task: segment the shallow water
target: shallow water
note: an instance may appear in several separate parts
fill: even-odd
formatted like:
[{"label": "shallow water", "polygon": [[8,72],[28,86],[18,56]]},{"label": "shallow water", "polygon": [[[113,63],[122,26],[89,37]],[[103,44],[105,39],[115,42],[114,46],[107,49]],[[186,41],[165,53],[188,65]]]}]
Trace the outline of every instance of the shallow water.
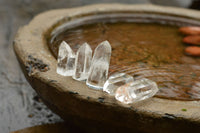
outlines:
[{"label": "shallow water", "polygon": [[59,44],[64,40],[76,51],[84,42],[88,42],[93,50],[101,41],[107,40],[111,43],[112,47],[112,53],[110,70],[110,74],[114,72],[125,72],[132,75],[137,79],[145,77],[153,80],[157,82],[159,86],[159,92],[155,95],[158,97],[182,100],[200,100],[200,78],[199,80],[200,72],[200,58],[195,58],[187,56],[183,53],[185,46],[182,42],[183,37],[178,31],[179,27],[175,26],[158,24],[136,23],[119,22],[117,23],[107,23],[99,22],[101,23],[92,24],[81,26],[71,29],[64,31],[58,35],[49,44],[50,48],[55,56],[56,58]]}]

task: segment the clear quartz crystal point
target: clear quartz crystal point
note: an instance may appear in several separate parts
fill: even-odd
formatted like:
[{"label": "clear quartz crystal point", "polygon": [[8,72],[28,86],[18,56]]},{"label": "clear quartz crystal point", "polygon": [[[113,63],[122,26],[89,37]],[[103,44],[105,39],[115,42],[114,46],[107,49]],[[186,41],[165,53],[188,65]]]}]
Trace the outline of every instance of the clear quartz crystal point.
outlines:
[{"label": "clear quartz crystal point", "polygon": [[126,104],[137,102],[143,100],[144,100],[153,96],[158,92],[158,88],[156,83],[155,82],[145,78],[142,79],[138,80],[137,80],[126,84],[118,88],[115,95],[115,98],[119,101]]},{"label": "clear quartz crystal point", "polygon": [[64,76],[72,76],[74,73],[75,56],[75,55],[73,51],[69,45],[64,41],[63,40],[59,47],[58,55],[58,59],[57,62],[58,60],[57,69],[57,73]]},{"label": "clear quartz crystal point", "polygon": [[103,41],[105,42],[100,43],[96,48],[94,52],[94,54],[91,65],[89,73],[89,76],[86,82],[86,83],[90,88],[99,89],[103,89],[104,83],[106,82],[108,74],[109,67],[111,54],[111,47],[109,42],[107,41]]},{"label": "clear quartz crystal point", "polygon": [[111,95],[114,95],[117,89],[121,86],[127,84],[125,83],[133,82],[134,80],[132,76],[124,73],[113,73],[115,74],[111,75],[105,83],[103,89],[103,91],[105,91]]},{"label": "clear quartz crystal point", "polygon": [[78,50],[76,54],[75,67],[75,72],[73,76],[73,79],[78,80],[86,80],[88,78],[89,72],[90,67],[92,58],[92,50],[90,46],[86,43],[84,43]]}]

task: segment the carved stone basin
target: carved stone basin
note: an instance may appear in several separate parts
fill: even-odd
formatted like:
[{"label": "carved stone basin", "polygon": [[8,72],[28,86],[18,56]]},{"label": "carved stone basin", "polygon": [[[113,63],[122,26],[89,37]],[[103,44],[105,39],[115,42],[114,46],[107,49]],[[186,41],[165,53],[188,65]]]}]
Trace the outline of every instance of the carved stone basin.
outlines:
[{"label": "carved stone basin", "polygon": [[56,73],[56,67],[57,63],[56,59],[49,48],[47,40],[52,37],[50,35],[55,35],[60,32],[61,28],[67,29],[78,26],[81,24],[86,24],[96,22],[103,19],[117,20],[142,21],[150,22],[159,21],[162,23],[185,25],[200,25],[200,12],[191,10],[149,5],[132,5],[110,4],[101,4],[69,9],[63,9],[48,11],[38,15],[27,25],[19,29],[14,41],[14,49],[21,67],[27,79],[31,85],[41,97],[46,105],[65,120],[77,124],[88,132],[123,132],[127,131],[144,132],[148,132],[152,133],[159,132],[165,133],[172,132],[176,133],[181,132],[200,131],[200,101],[196,100],[189,101],[173,100],[154,97],[144,101],[134,104],[125,105],[115,100],[115,98],[101,91],[91,89],[86,86],[84,82],[79,82],[74,80],[70,77],[65,77],[61,76]]}]

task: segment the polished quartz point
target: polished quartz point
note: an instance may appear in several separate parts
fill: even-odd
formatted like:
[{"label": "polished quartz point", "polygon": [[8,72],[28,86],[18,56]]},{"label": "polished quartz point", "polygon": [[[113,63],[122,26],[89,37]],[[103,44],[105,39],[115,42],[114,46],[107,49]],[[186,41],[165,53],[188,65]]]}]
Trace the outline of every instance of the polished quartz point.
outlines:
[{"label": "polished quartz point", "polygon": [[118,88],[115,95],[115,98],[119,101],[126,104],[133,103],[143,100],[144,100],[153,96],[158,92],[158,88],[156,83],[155,82],[145,78],[142,79],[138,80],[137,80],[126,84]]},{"label": "polished quartz point", "polygon": [[114,95],[117,89],[121,86],[127,84],[125,83],[133,82],[134,80],[132,76],[124,73],[116,73],[112,75],[111,75],[105,83],[103,88],[103,92],[104,91],[110,94],[110,95]]},{"label": "polished quartz point", "polygon": [[111,54],[111,47],[108,41],[103,41],[105,42],[100,43],[96,48],[94,52],[94,54],[91,65],[89,73],[89,76],[86,82],[86,83],[90,88],[99,89],[103,89],[104,83],[106,82],[108,74],[109,67]]},{"label": "polished quartz point", "polygon": [[63,40],[59,47],[58,56],[57,62],[58,60],[57,69],[57,73],[64,76],[72,76],[74,73],[75,56],[75,55],[73,51],[69,45],[64,41]]},{"label": "polished quartz point", "polygon": [[89,72],[90,67],[92,58],[92,50],[90,46],[86,43],[84,43],[78,50],[76,54],[75,67],[75,72],[73,76],[73,79],[78,80],[86,80],[88,78]]}]

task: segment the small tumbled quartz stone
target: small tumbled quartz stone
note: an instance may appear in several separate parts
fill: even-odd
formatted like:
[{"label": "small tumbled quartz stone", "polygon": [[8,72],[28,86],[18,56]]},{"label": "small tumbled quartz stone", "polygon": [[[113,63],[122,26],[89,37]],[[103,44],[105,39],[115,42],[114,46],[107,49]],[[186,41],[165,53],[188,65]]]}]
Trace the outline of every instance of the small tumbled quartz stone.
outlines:
[{"label": "small tumbled quartz stone", "polygon": [[139,101],[144,100],[153,96],[158,92],[158,88],[156,83],[155,82],[145,78],[142,79],[138,80],[137,80],[126,84],[118,88],[115,95],[115,98],[119,101],[126,104],[134,103]]},{"label": "small tumbled quartz stone", "polygon": [[78,50],[76,54],[75,67],[75,72],[73,76],[73,79],[78,80],[86,80],[88,78],[89,72],[90,67],[92,58],[92,50],[90,46],[86,43],[84,43]]},{"label": "small tumbled quartz stone", "polygon": [[91,65],[89,73],[89,76],[86,82],[86,83],[90,88],[97,89],[103,89],[104,83],[106,82],[108,74],[109,67],[111,54],[111,47],[108,41],[103,41],[105,42],[100,43],[96,48],[94,52],[94,54]]},{"label": "small tumbled quartz stone", "polygon": [[116,90],[121,86],[127,84],[125,83],[133,82],[134,80],[132,76],[124,73],[116,73],[112,75],[111,75],[105,83],[103,88],[103,92],[104,91],[110,94],[111,95],[115,95]]},{"label": "small tumbled quartz stone", "polygon": [[72,76],[74,73],[75,56],[75,55],[73,51],[69,45],[64,41],[63,40],[59,47],[58,56],[57,62],[58,60],[57,69],[57,73],[64,76]]}]

